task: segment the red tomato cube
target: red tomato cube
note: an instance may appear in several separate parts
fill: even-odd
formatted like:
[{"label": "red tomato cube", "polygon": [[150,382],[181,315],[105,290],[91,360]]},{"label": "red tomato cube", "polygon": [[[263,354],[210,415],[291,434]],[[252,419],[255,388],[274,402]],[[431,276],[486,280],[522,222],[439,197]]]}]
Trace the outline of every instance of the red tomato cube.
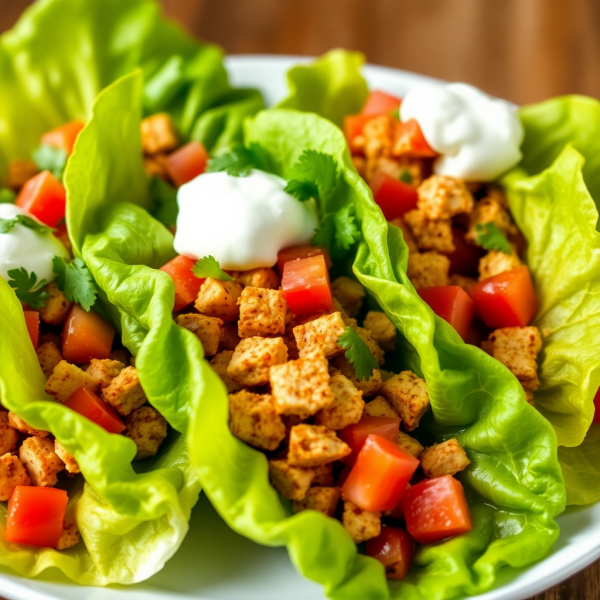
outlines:
[{"label": "red tomato cube", "polygon": [[416,189],[410,185],[399,180],[382,171],[378,171],[371,180],[369,185],[373,193],[374,200],[381,209],[385,217],[388,221],[401,217],[407,212],[416,208],[417,204],[418,196]]},{"label": "red tomato cube", "polygon": [[289,261],[284,264],[282,279],[281,283],[283,295],[291,311],[297,315],[309,314],[333,309],[333,302],[327,266],[323,254],[311,257]]},{"label": "red tomato cube", "polygon": [[403,122],[396,123],[395,139],[393,147],[395,155],[401,155],[413,157],[420,157],[424,158],[437,156],[437,153],[431,148],[427,142],[417,121],[413,119]]},{"label": "red tomato cube", "polygon": [[421,298],[429,305],[433,312],[448,322],[456,330],[463,340],[466,339],[474,314],[474,302],[464,290],[458,286],[433,286],[417,290]]},{"label": "red tomato cube", "polygon": [[67,155],[71,154],[78,135],[84,127],[84,123],[78,119],[50,131],[42,135],[41,139],[42,143],[52,147],[63,149]]},{"label": "red tomato cube", "polygon": [[403,579],[407,574],[411,564],[414,551],[414,542],[406,530],[388,526],[383,526],[380,535],[366,541],[366,554],[378,560],[385,567],[387,579]]},{"label": "red tomato cube", "polygon": [[35,176],[25,183],[18,196],[16,201],[16,205],[22,208],[48,226],[55,228],[61,220],[65,217],[66,203],[66,191],[62,184],[48,171],[43,171]]},{"label": "red tomato cube", "polygon": [[37,349],[39,340],[40,328],[40,317],[38,311],[32,311],[26,310],[24,312],[25,322],[28,332],[30,338],[32,342],[34,349]]},{"label": "red tomato cube", "polygon": [[342,460],[351,466],[355,462],[358,455],[369,435],[374,434],[389,440],[391,443],[397,443],[399,434],[400,420],[399,418],[369,416],[363,416],[359,422],[348,426],[338,432],[338,436],[351,448],[352,452]]},{"label": "red tomato cube", "polygon": [[373,512],[389,510],[393,509],[403,496],[410,480],[420,463],[418,459],[400,449],[397,444],[377,435],[370,434],[359,453],[354,465],[342,487],[343,496],[364,510]]},{"label": "red tomato cube", "polygon": [[424,544],[432,543],[470,531],[472,527],[471,516],[462,484],[450,475],[446,475],[433,479],[427,479],[409,488],[404,495],[401,502],[408,530],[411,536],[417,541]]},{"label": "red tomato cube", "polygon": [[484,255],[484,251],[480,247],[467,243],[464,238],[465,231],[457,228],[452,228],[453,242],[456,249],[447,255],[450,261],[450,268],[449,272],[452,274],[457,273],[466,276],[477,278],[479,262],[480,258]]},{"label": "red tomato cube", "polygon": [[401,100],[398,98],[382,91],[374,90],[370,94],[365,103],[360,114],[365,115],[375,116],[383,114],[388,114],[400,108]]},{"label": "red tomato cube", "polygon": [[193,141],[186,144],[166,157],[165,162],[166,169],[176,186],[180,186],[192,180],[199,175],[204,173],[208,159],[208,153],[202,143]]},{"label": "red tomato cube", "polygon": [[167,273],[173,281],[175,286],[175,293],[174,310],[177,311],[184,308],[196,299],[204,279],[199,278],[194,275],[192,271],[196,261],[183,255],[178,255],[159,269]]},{"label": "red tomato cube", "polygon": [[373,115],[349,115],[344,117],[344,134],[348,143],[351,154],[357,154],[362,153],[362,147],[359,147],[356,143],[355,139],[363,134],[364,125],[370,120],[373,119]]},{"label": "red tomato cube", "polygon": [[521,266],[516,269],[482,280],[471,288],[470,295],[474,301],[479,314],[487,326],[491,328],[518,327],[527,326],[536,314],[538,306],[535,290],[527,266]]},{"label": "red tomato cube", "polygon": [[8,503],[8,511],[6,524],[5,537],[7,542],[39,547],[55,548],[62,533],[68,500],[67,491],[51,487],[16,486]]},{"label": "red tomato cube", "polygon": [[82,364],[89,363],[92,358],[105,359],[109,357],[115,333],[113,325],[104,320],[95,312],[87,312],[78,305],[74,305],[71,310],[63,326],[62,335],[62,352],[64,359],[71,363]]},{"label": "red tomato cube", "polygon": [[85,388],[81,387],[72,394],[65,403],[67,407],[87,418],[102,427],[110,433],[122,433],[126,427],[116,411],[93,392]]},{"label": "red tomato cube", "polygon": [[324,256],[327,268],[331,268],[332,263],[328,253],[327,248],[323,247],[314,246],[310,245],[305,245],[289,247],[281,250],[278,252],[277,267],[280,274],[283,274],[283,268],[286,262],[298,259],[302,259],[320,255]]}]

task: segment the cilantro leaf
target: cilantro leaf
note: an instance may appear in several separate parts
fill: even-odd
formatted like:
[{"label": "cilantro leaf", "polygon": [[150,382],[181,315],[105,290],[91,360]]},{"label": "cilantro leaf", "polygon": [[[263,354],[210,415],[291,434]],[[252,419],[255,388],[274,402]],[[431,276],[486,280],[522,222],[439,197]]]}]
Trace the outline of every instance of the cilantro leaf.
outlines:
[{"label": "cilantro leaf", "polygon": [[46,144],[41,144],[32,154],[32,158],[37,165],[40,171],[49,170],[58,180],[62,180],[63,173],[67,162],[67,154],[64,149],[50,146]]},{"label": "cilantro leaf", "polygon": [[404,169],[401,173],[399,177],[399,180],[403,182],[408,184],[412,184],[413,180],[413,178],[410,172],[406,169]]},{"label": "cilantro leaf", "polygon": [[37,277],[35,273],[28,273],[24,267],[17,269],[12,269],[7,272],[9,277],[8,283],[15,291],[17,298],[32,308],[40,308],[44,307],[50,295],[40,289],[47,283],[44,279],[38,282]]},{"label": "cilantro leaf", "polygon": [[0,189],[0,203],[14,203],[17,197],[16,193],[12,190],[8,188],[4,188]]},{"label": "cilantro leaf", "polygon": [[363,341],[352,327],[348,326],[346,330],[338,340],[338,345],[346,350],[345,355],[349,362],[353,364],[356,376],[360,380],[368,380],[372,375],[374,370],[379,368],[377,361],[369,349],[366,343]]},{"label": "cilantro leaf", "polygon": [[314,245],[327,247],[333,259],[343,257],[352,246],[360,238],[360,233],[355,223],[354,206],[348,205],[335,212],[325,215],[311,242]]},{"label": "cilantro leaf", "polygon": [[82,259],[76,258],[70,262],[61,257],[55,256],[53,259],[53,269],[56,275],[56,284],[65,294],[68,300],[77,303],[85,310],[89,312],[96,300],[97,292],[91,273]]},{"label": "cilantro leaf", "polygon": [[492,222],[484,224],[480,223],[476,224],[476,232],[477,236],[476,243],[480,246],[487,250],[494,250],[502,252],[506,254],[512,254],[512,248],[504,233]]},{"label": "cilantro leaf", "polygon": [[242,146],[237,146],[229,153],[210,159],[206,172],[215,172],[226,171],[229,175],[239,177],[244,177],[249,175],[252,169],[256,168],[265,170],[268,163],[267,155],[263,148],[256,142],[252,142],[248,147]]},{"label": "cilantro leaf", "polygon": [[[303,201],[307,199],[306,195],[309,189],[312,193],[312,197],[318,197],[322,200],[327,200],[332,194],[335,189],[337,181],[337,168],[334,160],[331,155],[313,150],[305,150],[301,155],[298,161],[290,170],[288,181],[285,191],[296,196],[299,200]],[[312,184],[311,187],[301,186],[300,183],[308,184]]]},{"label": "cilantro leaf", "polygon": [[192,269],[192,271],[197,278],[205,278],[209,277],[224,281],[234,281],[234,279],[223,271],[215,258],[209,255],[198,260]]},{"label": "cilantro leaf", "polygon": [[56,230],[55,229],[43,224],[36,220],[26,215],[18,215],[12,219],[0,219],[0,233],[7,233],[13,229],[16,224],[19,224],[39,233],[50,233]]},{"label": "cilantro leaf", "polygon": [[284,189],[284,191],[303,202],[313,198],[317,198],[319,195],[319,191],[317,185],[312,182],[308,182],[297,180],[290,180]]}]

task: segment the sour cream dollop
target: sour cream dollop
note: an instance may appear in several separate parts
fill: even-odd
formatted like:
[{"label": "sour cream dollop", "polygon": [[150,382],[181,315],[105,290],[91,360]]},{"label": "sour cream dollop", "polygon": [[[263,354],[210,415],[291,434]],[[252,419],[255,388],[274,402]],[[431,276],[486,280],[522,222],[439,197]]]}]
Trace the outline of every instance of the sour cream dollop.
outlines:
[{"label": "sour cream dollop", "polygon": [[[51,233],[40,233],[17,223],[8,233],[0,233],[0,276],[7,280],[9,279],[8,271],[14,269],[25,268],[28,273],[34,272],[37,277],[38,281],[44,279],[48,282],[54,281],[55,276],[52,262],[55,255],[69,260],[68,252],[62,243]],[[28,212],[12,204],[0,203],[0,219],[13,219],[18,215],[26,215],[34,219]]]},{"label": "sour cream dollop", "polygon": [[413,118],[418,122],[429,145],[441,155],[434,164],[435,173],[473,181],[492,181],[521,160],[520,148],[524,133],[515,108],[506,101],[493,98],[474,87],[466,84],[453,83],[440,86],[428,86],[415,88],[409,91],[401,104],[400,114],[402,122]]},{"label": "sour cream dollop", "polygon": [[313,235],[318,223],[313,201],[301,202],[284,191],[286,182],[277,176],[253,169],[247,177],[234,177],[225,172],[205,173],[180,187],[177,196],[179,210],[174,246],[178,253],[197,259],[210,255],[217,259],[223,269],[238,270],[247,270],[260,267],[271,267],[276,263],[278,251],[286,247],[308,243]]}]

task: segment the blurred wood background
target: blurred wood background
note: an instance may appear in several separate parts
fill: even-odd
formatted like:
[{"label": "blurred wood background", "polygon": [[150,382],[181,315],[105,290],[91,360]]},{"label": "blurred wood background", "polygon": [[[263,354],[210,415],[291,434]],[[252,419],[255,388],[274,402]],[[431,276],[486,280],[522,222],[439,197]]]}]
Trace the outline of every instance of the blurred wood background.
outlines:
[{"label": "blurred wood background", "polygon": [[[166,13],[181,22],[196,35],[221,45],[229,54],[258,53],[318,55],[336,46],[363,51],[369,62],[408,70],[448,80],[469,82],[492,94],[523,104],[540,101],[553,96],[570,93],[588,94],[600,99],[600,0],[162,0]],[[597,600],[600,596],[600,562],[558,586],[538,596],[534,600]],[[31,0],[0,0],[0,32],[11,27]]]}]

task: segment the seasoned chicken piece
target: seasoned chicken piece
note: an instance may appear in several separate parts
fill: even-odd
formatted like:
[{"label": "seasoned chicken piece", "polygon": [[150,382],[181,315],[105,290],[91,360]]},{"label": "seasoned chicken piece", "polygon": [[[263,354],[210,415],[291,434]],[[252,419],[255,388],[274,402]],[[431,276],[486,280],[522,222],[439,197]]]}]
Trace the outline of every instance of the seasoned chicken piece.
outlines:
[{"label": "seasoned chicken piece", "polygon": [[278,290],[280,286],[280,279],[276,272],[271,268],[260,267],[252,270],[236,272],[236,273],[232,275],[236,281],[245,287],[248,286],[258,288],[263,288],[267,289]]},{"label": "seasoned chicken piece", "polygon": [[300,500],[304,499],[314,477],[314,470],[290,466],[286,460],[279,459],[277,460],[269,460],[269,477],[272,485],[283,498],[290,500]]},{"label": "seasoned chicken piece", "polygon": [[53,441],[47,438],[42,438],[35,435],[24,440],[19,450],[19,458],[26,470],[34,486],[49,487],[56,485],[58,479],[57,475],[64,469],[65,465],[55,452]]},{"label": "seasoned chicken piece", "polygon": [[349,379],[337,371],[330,378],[329,385],[335,401],[329,407],[321,409],[315,416],[315,423],[318,425],[323,425],[332,430],[340,430],[347,426],[358,422],[362,416],[365,404],[362,398],[362,392],[357,389]]},{"label": "seasoned chicken piece", "polygon": [[371,377],[367,380],[361,380],[356,377],[354,366],[350,363],[346,357],[342,355],[335,358],[332,362],[332,366],[337,369],[354,384],[357,389],[363,392],[363,397],[371,397],[377,395],[382,387],[382,380],[380,369],[374,369]]},{"label": "seasoned chicken piece", "polygon": [[9,421],[9,413],[0,410],[0,456],[13,451],[16,449],[19,437],[17,429],[12,426]]},{"label": "seasoned chicken piece", "polygon": [[247,338],[255,336],[267,336],[280,335],[285,332],[285,327],[287,304],[281,291],[248,286],[244,288],[238,301],[240,312],[238,324],[238,333],[241,338]]},{"label": "seasoned chicken piece", "polygon": [[413,431],[418,425],[423,415],[427,412],[430,404],[425,381],[409,371],[404,371],[399,374],[393,376],[384,382],[381,391],[383,395],[399,413],[406,430]]},{"label": "seasoned chicken piece", "polygon": [[102,392],[102,399],[112,406],[123,416],[127,416],[147,402],[146,395],[142,388],[137,371],[134,367],[130,366],[122,370]]},{"label": "seasoned chicken piece", "polygon": [[238,334],[237,324],[233,323],[223,325],[221,333],[221,337],[219,345],[219,350],[234,351],[238,344],[240,343],[241,339]]},{"label": "seasoned chicken piece", "polygon": [[0,456],[0,501],[5,501],[9,500],[16,486],[27,486],[31,485],[31,480],[19,458],[9,453]]},{"label": "seasoned chicken piece", "polygon": [[418,189],[418,200],[417,207],[427,218],[432,220],[447,219],[462,213],[468,213],[472,210],[474,201],[470,192],[465,185],[463,181],[452,177],[440,175],[432,175],[421,184]]},{"label": "seasoned chicken piece", "polygon": [[415,209],[406,213],[404,216],[405,223],[409,226],[420,250],[430,250],[445,253],[449,253],[455,251],[455,246],[452,233],[452,223],[450,219],[445,219],[433,220],[429,219],[420,211]]},{"label": "seasoned chicken piece", "polygon": [[434,478],[446,475],[454,475],[458,472],[463,470],[471,463],[462,447],[456,439],[452,438],[442,443],[433,445],[425,449],[420,456],[421,466],[426,476],[430,478]]},{"label": "seasoned chicken piece", "polygon": [[287,348],[282,338],[264,338],[256,336],[242,340],[235,350],[227,368],[227,373],[235,383],[244,387],[252,387],[267,383],[269,379],[270,368],[275,365],[279,365],[287,362]]},{"label": "seasoned chicken piece", "polygon": [[396,328],[384,312],[376,311],[369,311],[366,316],[363,325],[366,330],[370,332],[372,337],[382,350],[386,352],[393,352],[396,348]]},{"label": "seasoned chicken piece", "polygon": [[179,144],[179,139],[171,116],[167,113],[160,113],[147,117],[141,121],[141,130],[142,146],[144,154],[153,155],[160,153],[168,153],[176,149]]},{"label": "seasoned chicken piece", "polygon": [[113,379],[118,376],[125,367],[124,363],[120,361],[111,359],[91,359],[90,364],[86,369],[85,372],[99,382],[99,389],[102,390],[109,386]]},{"label": "seasoned chicken piece", "polygon": [[364,413],[369,416],[395,418],[400,419],[398,411],[382,396],[378,396],[369,402],[366,403]]},{"label": "seasoned chicken piece", "polygon": [[355,143],[359,146],[362,144],[365,156],[369,159],[376,158],[383,156],[390,156],[392,148],[394,132],[394,123],[392,117],[388,115],[381,115],[369,120],[364,125],[362,139],[356,138]]},{"label": "seasoned chicken piece", "polygon": [[187,329],[196,335],[200,341],[203,347],[205,356],[214,356],[218,351],[219,346],[222,334],[223,321],[219,318],[192,313],[177,315],[176,324]]},{"label": "seasoned chicken piece", "polygon": [[475,279],[458,274],[451,274],[449,280],[449,285],[455,285],[462,288],[467,294],[471,291],[470,290],[477,282]]},{"label": "seasoned chicken piece", "polygon": [[234,393],[240,390],[242,388],[236,383],[235,383],[227,373],[227,368],[231,361],[233,355],[233,351],[223,350],[213,357],[209,363],[213,369],[219,376],[227,388],[228,393]]},{"label": "seasoned chicken piece", "polygon": [[364,286],[355,280],[345,276],[340,276],[332,281],[331,286],[332,293],[342,306],[350,317],[356,317],[360,311],[361,306],[366,293]]},{"label": "seasoned chicken piece", "polygon": [[47,342],[38,346],[36,352],[40,366],[44,374],[47,378],[51,375],[54,369],[63,359],[60,351],[54,342]]},{"label": "seasoned chicken piece", "polygon": [[314,475],[311,485],[314,486],[324,486],[326,487],[335,485],[334,484],[332,463],[328,463],[326,464],[317,466],[312,468]]},{"label": "seasoned chicken piece", "polygon": [[381,531],[381,513],[364,511],[349,500],[345,500],[342,520],[343,526],[357,544],[378,536]]},{"label": "seasoned chicken piece", "polygon": [[67,300],[66,295],[58,287],[54,281],[44,287],[44,291],[50,295],[46,301],[46,305],[38,309],[41,320],[47,324],[57,326],[63,323],[67,317],[73,303]]},{"label": "seasoned chicken piece", "polygon": [[100,382],[75,365],[71,364],[64,360],[57,364],[45,385],[45,391],[59,402],[66,402],[75,391],[81,387],[83,387],[95,393],[98,391]]},{"label": "seasoned chicken piece", "polygon": [[402,450],[415,457],[415,458],[419,458],[423,452],[424,448],[419,441],[413,438],[400,430],[398,438],[398,445]]},{"label": "seasoned chicken piece", "polygon": [[157,410],[150,406],[142,406],[127,416],[126,421],[127,428],[125,435],[134,441],[137,447],[137,452],[133,460],[139,460],[156,455],[162,443],[167,435],[167,422]]},{"label": "seasoned chicken piece", "polygon": [[425,287],[440,286],[448,285],[448,275],[450,264],[448,257],[434,252],[426,252],[422,253],[409,255],[407,274],[412,284],[417,290]]},{"label": "seasoned chicken piece", "polygon": [[232,434],[247,443],[258,448],[270,451],[275,450],[284,439],[286,434],[285,425],[276,411],[274,401],[271,395],[260,395],[245,390],[229,395],[229,426]]},{"label": "seasoned chicken piece", "polygon": [[340,488],[336,487],[312,487],[307,492],[305,498],[293,501],[293,509],[294,513],[298,513],[304,510],[315,510],[331,517],[334,517],[341,494]]},{"label": "seasoned chicken piece", "polygon": [[415,238],[413,235],[411,230],[403,218],[399,217],[400,218],[393,219],[390,223],[400,228],[402,232],[403,239],[407,246],[410,254],[414,253],[418,253],[419,249]]},{"label": "seasoned chicken piece", "polygon": [[288,459],[289,465],[303,467],[314,467],[341,459],[350,454],[351,450],[347,444],[338,438],[335,432],[323,426],[302,424],[292,427],[290,434]]},{"label": "seasoned chicken piece", "polygon": [[50,435],[49,431],[35,429],[28,424],[16,414],[12,412],[8,412],[8,424],[13,428],[24,434],[28,435],[32,435],[44,438]]},{"label": "seasoned chicken piece", "polygon": [[78,464],[74,458],[64,447],[59,441],[55,439],[54,442],[54,451],[64,464],[67,472],[72,474],[76,474],[80,473],[80,469]]},{"label": "seasoned chicken piece", "polygon": [[489,252],[479,260],[479,281],[483,280],[517,268],[522,264],[519,258],[515,252],[511,254],[506,254],[502,252],[493,250]]},{"label": "seasoned chicken piece", "polygon": [[293,330],[300,356],[304,356],[312,351],[316,347],[321,348],[328,360],[344,351],[338,344],[338,340],[344,333],[347,327],[338,311],[318,318],[313,321],[297,326]]},{"label": "seasoned chicken piece", "polygon": [[73,515],[67,515],[67,516],[63,525],[63,530],[59,539],[56,549],[60,551],[73,547],[78,544],[80,537],[79,529],[78,528]]},{"label": "seasoned chicken piece", "polygon": [[215,317],[220,319],[225,323],[230,323],[236,321],[239,317],[239,308],[237,303],[242,291],[242,286],[238,283],[234,282],[217,280],[209,277],[203,282],[194,305],[198,312],[211,317]]},{"label": "seasoned chicken piece", "polygon": [[10,160],[8,166],[8,176],[7,187],[16,191],[20,190],[28,180],[32,178],[39,173],[39,170],[36,163],[30,160],[25,159],[19,160]]}]

